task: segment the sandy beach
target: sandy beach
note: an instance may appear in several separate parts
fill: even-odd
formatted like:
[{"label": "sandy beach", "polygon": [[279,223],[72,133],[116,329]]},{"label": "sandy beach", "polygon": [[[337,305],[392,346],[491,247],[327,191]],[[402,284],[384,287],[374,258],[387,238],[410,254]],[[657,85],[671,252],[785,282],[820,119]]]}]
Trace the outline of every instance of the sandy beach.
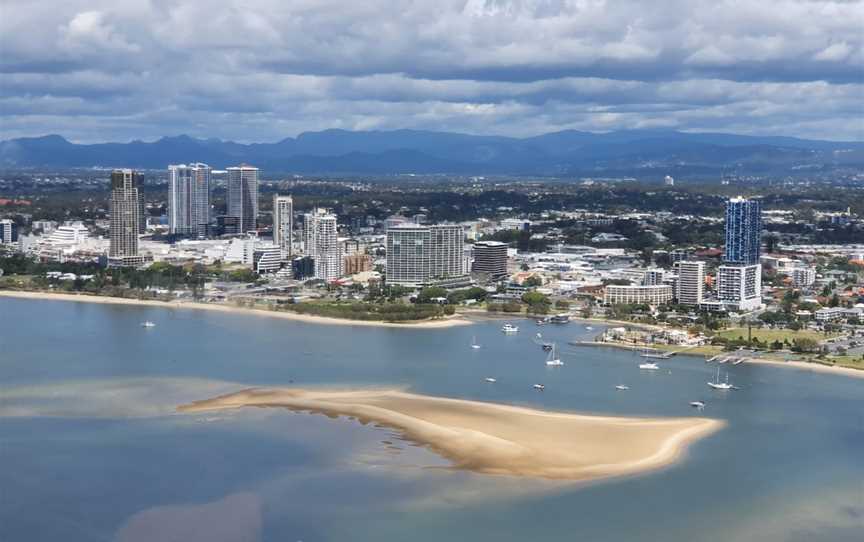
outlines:
[{"label": "sandy beach", "polygon": [[670,465],[685,454],[688,445],[721,429],[725,422],[704,418],[628,418],[545,411],[507,405],[418,395],[395,390],[254,389],[247,390],[180,406],[177,411],[192,413],[244,407],[283,407],[291,410],[357,418],[362,424],[372,422],[401,431],[407,439],[426,446],[452,462],[453,467],[481,473],[566,480],[589,480],[640,473]]},{"label": "sandy beach", "polygon": [[790,368],[815,372],[855,377],[856,378],[864,378],[864,370],[847,367],[823,365],[824,364],[801,361],[790,361],[774,359],[748,358],[746,363]]},{"label": "sandy beach", "polygon": [[189,301],[173,301],[169,302],[152,300],[143,300],[102,296],[61,293],[14,291],[4,290],[0,292],[0,297],[10,297],[27,299],[68,301],[107,304],[133,305],[177,309],[189,309],[217,311],[277,318],[315,324],[427,329],[437,329],[472,324],[470,320],[458,316],[446,317],[441,319],[402,323],[343,319],[293,313],[285,311],[272,311],[239,307],[227,304],[205,303]]}]

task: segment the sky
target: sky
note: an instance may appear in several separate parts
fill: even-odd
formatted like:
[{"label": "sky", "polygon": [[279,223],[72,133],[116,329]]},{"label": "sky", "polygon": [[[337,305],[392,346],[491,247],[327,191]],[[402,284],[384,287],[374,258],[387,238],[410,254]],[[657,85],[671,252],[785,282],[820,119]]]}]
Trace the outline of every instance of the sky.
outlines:
[{"label": "sky", "polygon": [[181,134],[246,142],[277,141],[303,132],[334,128],[353,130],[421,129],[522,137],[567,129],[594,131],[651,128],[793,136],[837,140],[864,140],[864,1],[846,0],[219,0],[1,0],[0,5],[0,139],[57,133],[77,142],[149,140]]}]

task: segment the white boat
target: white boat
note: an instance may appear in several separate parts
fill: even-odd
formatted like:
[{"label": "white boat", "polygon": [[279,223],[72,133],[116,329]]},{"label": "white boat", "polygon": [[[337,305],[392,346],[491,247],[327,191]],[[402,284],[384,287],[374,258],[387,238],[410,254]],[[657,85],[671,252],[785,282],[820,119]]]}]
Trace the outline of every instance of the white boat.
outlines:
[{"label": "white boat", "polygon": [[486,377],[484,380],[489,383],[494,383],[498,381],[494,378],[490,377]]},{"label": "white boat", "polygon": [[157,325],[153,322],[148,320],[148,321],[143,322],[141,325],[142,327],[149,328],[155,327]]},{"label": "white boat", "polygon": [[621,391],[625,391],[630,389],[629,386],[621,384],[615,386],[615,389]]},{"label": "white boat", "polygon": [[557,352],[557,347],[556,343],[553,343],[548,357],[547,358],[546,362],[545,362],[547,366],[563,366],[564,364],[560,359]]},{"label": "white boat", "polygon": [[708,386],[714,389],[721,390],[729,390],[734,388],[734,385],[729,384],[728,379],[728,373],[727,373],[725,382],[720,382],[719,375],[719,368],[718,366],[716,378],[714,382],[707,382]]},{"label": "white boat", "polygon": [[701,409],[705,407],[705,403],[702,401],[691,401],[689,406],[696,408]]},{"label": "white boat", "polygon": [[534,389],[542,391],[543,390],[545,390],[545,385],[541,384],[534,384],[533,387]]},{"label": "white boat", "polygon": [[518,326],[515,326],[509,323],[506,323],[502,326],[501,331],[506,334],[512,334],[517,333],[519,329]]},{"label": "white boat", "polygon": [[470,345],[472,349],[478,349],[481,347],[476,341],[476,337],[475,335],[472,339],[471,345]]},{"label": "white boat", "polygon": [[659,366],[655,363],[651,362],[645,362],[647,363],[643,363],[639,364],[639,369],[648,370],[658,370]]},{"label": "white boat", "polygon": [[589,330],[593,330],[593,327],[591,326],[586,326],[585,329],[591,331]]},{"label": "white boat", "polygon": [[744,362],[745,360],[745,358],[739,358],[733,362],[733,365],[738,365]]}]

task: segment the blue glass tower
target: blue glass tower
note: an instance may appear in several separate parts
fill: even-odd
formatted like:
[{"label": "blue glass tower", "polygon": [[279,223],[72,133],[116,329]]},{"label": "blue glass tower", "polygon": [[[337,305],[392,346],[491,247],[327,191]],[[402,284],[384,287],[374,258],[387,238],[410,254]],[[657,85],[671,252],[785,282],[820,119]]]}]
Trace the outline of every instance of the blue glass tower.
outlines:
[{"label": "blue glass tower", "polygon": [[760,263],[760,249],[762,225],[761,208],[761,201],[738,197],[728,200],[726,208],[725,237],[725,252],[724,261],[728,263],[746,265],[752,265]]}]

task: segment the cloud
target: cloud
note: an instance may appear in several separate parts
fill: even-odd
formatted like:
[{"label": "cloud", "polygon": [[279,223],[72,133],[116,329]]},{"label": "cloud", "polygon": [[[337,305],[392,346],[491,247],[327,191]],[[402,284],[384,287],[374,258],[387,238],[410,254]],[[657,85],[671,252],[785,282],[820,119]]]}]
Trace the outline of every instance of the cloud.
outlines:
[{"label": "cloud", "polygon": [[862,115],[864,96],[864,5],[861,1],[779,0],[761,2],[670,0],[661,5],[629,0],[424,0],[345,2],[334,0],[181,1],[171,0],[73,0],[59,4],[6,1],[0,27],[0,138],[58,132],[81,141],[148,139],[175,133],[249,141],[277,140],[307,130],[326,128],[425,128],[524,136],[564,128],[601,130],[655,125],[688,130],[731,130],[841,139],[864,139],[863,129],[849,118]]}]

